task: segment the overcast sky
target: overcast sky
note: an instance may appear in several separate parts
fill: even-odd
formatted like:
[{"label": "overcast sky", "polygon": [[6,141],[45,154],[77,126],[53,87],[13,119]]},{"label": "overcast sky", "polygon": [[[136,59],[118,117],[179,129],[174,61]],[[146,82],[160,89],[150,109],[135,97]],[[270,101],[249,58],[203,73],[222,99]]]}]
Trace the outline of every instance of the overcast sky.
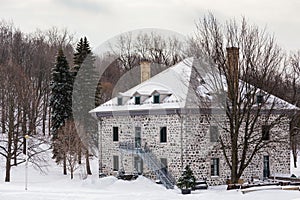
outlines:
[{"label": "overcast sky", "polygon": [[240,19],[244,15],[250,22],[258,25],[262,28],[267,27],[268,32],[274,33],[279,44],[288,51],[300,49],[300,0],[0,0],[0,18],[6,20],[13,21],[15,25],[25,32],[33,32],[38,28],[43,30],[55,26],[61,28],[68,28],[69,32],[76,33],[77,37],[87,36],[92,46],[97,47],[105,41],[123,32],[144,28],[156,28],[172,30],[185,35],[192,34],[195,29],[195,22],[201,17],[209,11],[213,12],[219,20],[226,20],[232,18]]}]

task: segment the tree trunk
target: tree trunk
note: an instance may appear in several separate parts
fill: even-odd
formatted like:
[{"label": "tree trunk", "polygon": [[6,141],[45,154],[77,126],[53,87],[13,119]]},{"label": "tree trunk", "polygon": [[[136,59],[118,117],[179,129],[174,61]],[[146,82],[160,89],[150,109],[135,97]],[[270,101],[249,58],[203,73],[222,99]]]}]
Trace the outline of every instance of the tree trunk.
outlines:
[{"label": "tree trunk", "polygon": [[83,163],[81,161],[82,159],[82,150],[83,149],[79,148],[78,153],[78,163],[79,165]]},{"label": "tree trunk", "polygon": [[5,182],[10,182],[10,172],[11,168],[10,157],[9,155],[6,159],[6,167],[5,171],[6,169],[5,178]]},{"label": "tree trunk", "polygon": [[25,105],[23,105],[22,121],[22,126],[21,124],[22,128],[23,142],[23,154],[26,154],[26,141],[25,136],[27,133],[27,106]]},{"label": "tree trunk", "polygon": [[233,136],[231,144],[232,145],[231,154],[231,160],[232,164],[231,173],[231,183],[238,183],[238,178],[239,180],[238,173],[238,161],[239,163],[238,156],[237,137],[235,136]]},{"label": "tree trunk", "polygon": [[71,166],[70,174],[72,180],[74,177],[74,171],[72,167]]},{"label": "tree trunk", "polygon": [[63,161],[63,174],[66,175],[67,175],[67,166],[66,159],[66,155],[62,155],[64,156]]},{"label": "tree trunk", "polygon": [[6,165],[6,169],[5,182],[10,182],[10,175],[11,165],[12,153],[13,137],[14,119],[14,109],[13,104],[11,104],[9,110],[9,121],[8,130],[7,147]]},{"label": "tree trunk", "polygon": [[47,135],[46,134],[46,124],[47,118],[48,98],[48,94],[49,93],[45,92],[44,99],[43,108],[42,123],[42,128],[43,136]]},{"label": "tree trunk", "polygon": [[51,136],[51,106],[49,106],[48,111],[48,135]]},{"label": "tree trunk", "polygon": [[294,168],[297,168],[297,152],[292,151],[294,152],[291,154],[293,154],[293,158]]},{"label": "tree trunk", "polygon": [[92,175],[91,168],[90,167],[89,156],[89,152],[87,149],[85,154],[86,160],[86,170],[88,175]]}]

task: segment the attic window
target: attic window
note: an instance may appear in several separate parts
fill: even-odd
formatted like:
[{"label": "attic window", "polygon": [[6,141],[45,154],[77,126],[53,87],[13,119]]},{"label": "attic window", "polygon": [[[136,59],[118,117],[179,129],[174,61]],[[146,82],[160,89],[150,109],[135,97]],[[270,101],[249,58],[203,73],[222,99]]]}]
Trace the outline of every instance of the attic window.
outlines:
[{"label": "attic window", "polygon": [[123,103],[123,98],[122,97],[118,97],[117,99],[117,103],[118,105],[122,105]]},{"label": "attic window", "polygon": [[141,103],[141,97],[139,96],[135,96],[135,103],[136,105],[140,105]]},{"label": "attic window", "polygon": [[159,94],[155,94],[153,97],[153,103],[155,104],[159,104],[160,102],[160,95]]},{"label": "attic window", "polygon": [[257,95],[256,93],[256,102],[258,105],[263,104],[264,100],[264,95],[262,93],[258,93]]}]

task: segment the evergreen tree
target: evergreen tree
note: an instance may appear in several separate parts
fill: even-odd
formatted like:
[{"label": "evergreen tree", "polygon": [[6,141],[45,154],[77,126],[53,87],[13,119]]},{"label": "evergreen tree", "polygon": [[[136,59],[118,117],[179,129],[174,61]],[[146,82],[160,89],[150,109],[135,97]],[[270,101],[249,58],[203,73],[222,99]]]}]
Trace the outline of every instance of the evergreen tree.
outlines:
[{"label": "evergreen tree", "polygon": [[192,189],[195,185],[196,179],[189,165],[187,165],[180,178],[178,179],[177,186],[182,189]]},{"label": "evergreen tree", "polygon": [[65,56],[62,49],[59,49],[58,55],[57,55],[55,67],[54,67],[52,72],[51,91],[50,105],[51,107],[51,128],[53,147],[53,157],[59,164],[65,157],[60,153],[59,144],[60,141],[57,140],[58,136],[59,129],[64,125],[67,119],[71,119],[72,117],[72,77],[69,71],[69,66]]},{"label": "evergreen tree", "polygon": [[91,50],[88,42],[85,36],[84,39],[80,39],[79,43],[77,45],[76,51],[74,54],[74,62],[73,75],[74,81],[73,88],[74,86],[73,95],[73,109],[74,117],[83,127],[83,132],[79,133],[81,138],[83,139],[84,146],[83,147],[84,153],[86,157],[87,173],[91,174],[89,163],[89,149],[93,143],[96,139],[96,122],[89,113],[95,106],[95,92],[97,84],[98,78],[96,74],[94,63],[95,59]]},{"label": "evergreen tree", "polygon": [[76,52],[74,54],[74,65],[73,72],[75,73],[74,76],[75,77],[80,69],[80,68],[82,64],[85,60],[88,55],[92,56],[92,52],[90,48],[89,43],[86,37],[82,38],[81,38],[77,45],[76,50]]}]

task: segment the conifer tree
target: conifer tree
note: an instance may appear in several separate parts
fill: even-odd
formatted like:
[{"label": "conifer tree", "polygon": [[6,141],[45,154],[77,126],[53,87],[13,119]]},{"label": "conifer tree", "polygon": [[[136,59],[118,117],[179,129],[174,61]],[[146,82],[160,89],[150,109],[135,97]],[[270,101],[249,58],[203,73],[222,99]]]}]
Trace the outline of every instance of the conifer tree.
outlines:
[{"label": "conifer tree", "polygon": [[94,63],[95,59],[89,45],[89,42],[85,36],[82,40],[82,37],[77,45],[76,51],[74,54],[74,61],[73,76],[74,80],[73,87],[74,87],[73,94],[73,111],[75,119],[83,126],[84,133],[79,133],[81,138],[82,138],[85,146],[83,149],[85,153],[87,170],[87,174],[91,174],[89,163],[89,148],[92,143],[91,141],[96,141],[92,138],[96,136],[96,122],[89,113],[95,106],[95,89],[97,85],[98,78],[95,72],[95,68]]},{"label": "conifer tree", "polygon": [[[57,140],[58,136],[59,129],[63,127],[67,119],[72,119],[72,77],[69,70],[69,66],[65,56],[62,49],[59,49],[58,54],[56,58],[56,62],[52,72],[51,91],[50,105],[51,107],[51,128],[53,147],[53,157],[57,163],[64,161],[64,155],[60,151],[59,147],[61,142]],[[64,168],[64,174],[66,174],[66,170]]]},{"label": "conifer tree", "polygon": [[90,48],[89,43],[86,37],[82,38],[81,38],[77,45],[76,50],[76,52],[74,54],[74,65],[73,72],[75,73],[74,76],[75,77],[80,69],[80,68],[82,64],[85,60],[88,55],[93,56]]},{"label": "conifer tree", "polygon": [[192,189],[195,185],[196,178],[195,177],[192,170],[191,169],[189,165],[187,165],[184,170],[182,174],[177,183],[177,186],[182,189]]}]

